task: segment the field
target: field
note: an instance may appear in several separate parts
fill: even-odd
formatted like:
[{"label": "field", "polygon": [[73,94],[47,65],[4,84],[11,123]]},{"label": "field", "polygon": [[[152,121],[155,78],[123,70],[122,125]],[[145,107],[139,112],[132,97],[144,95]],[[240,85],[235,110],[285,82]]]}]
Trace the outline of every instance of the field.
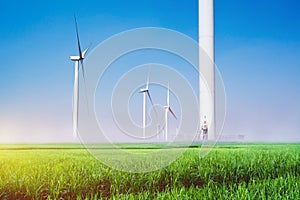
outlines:
[{"label": "field", "polygon": [[[114,170],[100,163],[83,148],[79,145],[65,144],[55,145],[49,144],[47,145],[0,145],[0,199],[300,199],[300,144],[219,144],[205,157],[199,159],[199,148],[190,148],[178,159],[170,165],[159,170],[147,173],[130,173]],[[131,151],[141,151],[135,147]],[[179,148],[174,148],[167,151],[175,151]]]}]

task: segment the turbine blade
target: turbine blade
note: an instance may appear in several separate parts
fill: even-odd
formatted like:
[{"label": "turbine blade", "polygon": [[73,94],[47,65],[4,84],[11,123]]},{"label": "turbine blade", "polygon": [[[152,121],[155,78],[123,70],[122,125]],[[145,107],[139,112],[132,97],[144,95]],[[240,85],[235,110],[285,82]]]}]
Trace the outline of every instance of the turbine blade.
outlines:
[{"label": "turbine blade", "polygon": [[177,120],[177,118],[173,111],[172,110],[170,106],[169,109],[169,110],[176,120]]},{"label": "turbine blade", "polygon": [[82,72],[84,83],[85,85],[85,73],[84,69],[83,60],[80,60],[82,71]]},{"label": "turbine blade", "polygon": [[158,116],[156,110],[154,106],[154,104],[151,97],[149,90],[147,90],[147,93],[149,98],[154,110],[156,117],[157,119]]},{"label": "turbine blade", "polygon": [[89,114],[89,107],[88,100],[87,89],[85,75],[84,67],[83,63],[83,59],[81,60],[80,60],[82,71],[83,78],[84,84],[85,93],[85,97],[87,105],[88,112]]},{"label": "turbine blade", "polygon": [[146,89],[148,90],[149,86],[149,75],[148,73],[146,85]]},{"label": "turbine blade", "polygon": [[74,16],[75,21],[76,33],[78,46],[79,54],[80,59],[82,59],[82,53],[80,43],[78,29],[76,16]]},{"label": "turbine blade", "polygon": [[148,72],[146,86],[147,91],[148,89],[149,83],[150,71],[150,67],[148,67]]},{"label": "turbine blade", "polygon": [[149,90],[147,90],[147,93],[149,98],[152,105],[153,106],[154,106],[151,96],[149,92]]},{"label": "turbine blade", "polygon": [[81,55],[82,59],[84,58],[86,53],[89,49],[91,47],[92,43],[90,43],[88,47],[82,52],[82,57]]},{"label": "turbine blade", "polygon": [[170,103],[170,95],[169,84],[168,82],[168,86],[167,97],[167,106],[171,105],[170,104],[169,101]]}]

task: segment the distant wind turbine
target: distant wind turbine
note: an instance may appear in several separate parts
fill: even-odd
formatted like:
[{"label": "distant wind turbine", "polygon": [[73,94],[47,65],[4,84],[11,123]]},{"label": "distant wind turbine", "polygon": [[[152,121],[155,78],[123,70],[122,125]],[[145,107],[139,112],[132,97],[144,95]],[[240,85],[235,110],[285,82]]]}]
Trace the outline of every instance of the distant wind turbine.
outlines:
[{"label": "distant wind turbine", "polygon": [[73,103],[73,134],[74,138],[77,138],[78,130],[78,112],[79,94],[79,80],[78,76],[79,72],[79,63],[80,61],[82,73],[84,82],[85,82],[85,75],[83,62],[85,55],[87,52],[89,48],[89,47],[82,51],[81,48],[78,31],[78,29],[76,17],[74,17],[75,21],[76,32],[77,42],[79,54],[78,56],[70,56],[70,60],[75,61],[75,69],[74,84]]},{"label": "distant wind turbine", "polygon": [[143,93],[143,138],[147,137],[146,136],[145,130],[146,126],[146,111],[147,97],[145,96],[148,96],[150,101],[152,105],[153,106],[154,106],[149,90],[149,72],[148,75],[146,85],[146,87],[142,89],[141,88],[139,93]]},{"label": "distant wind turbine", "polygon": [[177,118],[173,111],[172,110],[170,106],[170,95],[169,86],[168,84],[167,97],[167,104],[168,105],[164,106],[165,110],[165,139],[167,142],[168,138],[168,112],[170,112],[177,121]]}]

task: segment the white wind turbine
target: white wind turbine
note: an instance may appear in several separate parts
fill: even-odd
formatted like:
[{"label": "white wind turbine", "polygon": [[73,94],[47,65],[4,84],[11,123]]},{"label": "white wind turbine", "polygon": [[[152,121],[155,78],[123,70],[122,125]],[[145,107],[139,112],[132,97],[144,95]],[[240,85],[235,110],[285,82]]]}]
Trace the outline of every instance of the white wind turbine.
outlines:
[{"label": "white wind turbine", "polygon": [[177,118],[173,111],[172,110],[170,106],[170,93],[169,86],[168,84],[167,97],[167,104],[168,105],[164,106],[165,110],[165,141],[169,140],[168,139],[168,112],[170,112],[177,121]]},{"label": "white wind turbine", "polygon": [[[199,5],[198,14],[198,21],[199,25],[198,28],[199,40],[199,44],[202,49],[203,50],[199,49],[199,97],[200,101],[199,107],[200,115],[200,123],[202,124],[206,118],[209,127],[208,132],[208,140],[214,140],[216,137],[215,133],[216,129],[216,121],[215,90],[215,70],[214,59],[215,55],[214,33],[214,0],[198,0],[198,7]],[[200,82],[206,83],[207,85],[206,87],[205,84],[201,84]]]},{"label": "white wind turbine", "polygon": [[88,51],[89,47],[87,48],[83,51],[81,49],[78,31],[78,29],[76,17],[75,18],[75,22],[76,32],[77,42],[79,54],[78,56],[70,56],[70,60],[75,61],[75,69],[74,84],[73,103],[73,134],[74,138],[77,138],[78,130],[78,112],[79,94],[79,76],[78,78],[79,70],[79,63],[80,61],[82,73],[84,82],[85,82],[85,77],[83,61],[86,53]]},{"label": "white wind turbine", "polygon": [[147,96],[148,96],[150,101],[152,105],[153,106],[154,106],[153,103],[149,90],[149,72],[148,75],[146,85],[146,87],[142,89],[140,89],[139,93],[143,93],[143,138],[147,137],[146,136],[145,130],[146,126],[146,112]]}]

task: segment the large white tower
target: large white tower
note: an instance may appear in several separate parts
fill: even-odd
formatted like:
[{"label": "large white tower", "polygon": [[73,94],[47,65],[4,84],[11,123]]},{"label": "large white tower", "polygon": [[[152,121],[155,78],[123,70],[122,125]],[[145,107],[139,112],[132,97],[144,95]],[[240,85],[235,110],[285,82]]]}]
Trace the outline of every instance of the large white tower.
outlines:
[{"label": "large white tower", "polygon": [[199,0],[198,3],[199,8],[198,12],[199,18],[198,32],[200,49],[199,50],[199,67],[200,75],[199,79],[200,109],[200,125],[202,126],[205,118],[207,119],[208,127],[208,140],[214,140],[216,136],[215,133],[215,77],[214,54],[214,0]]}]

